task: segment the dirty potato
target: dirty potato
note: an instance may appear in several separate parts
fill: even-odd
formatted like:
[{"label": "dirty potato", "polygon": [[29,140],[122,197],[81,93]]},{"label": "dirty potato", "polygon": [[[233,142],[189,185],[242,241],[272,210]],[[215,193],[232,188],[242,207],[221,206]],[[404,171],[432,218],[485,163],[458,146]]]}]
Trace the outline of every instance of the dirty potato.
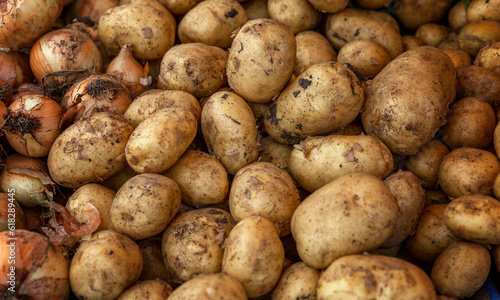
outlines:
[{"label": "dirty potato", "polygon": [[319,271],[308,266],[303,262],[299,262],[292,265],[285,270],[273,291],[272,300],[291,299],[315,299],[316,293],[316,288],[320,274]]},{"label": "dirty potato", "polygon": [[314,64],[326,61],[335,61],[337,57],[337,54],[325,36],[315,31],[302,31],[295,36],[296,42],[296,61],[294,71],[294,75],[297,76],[310,66]]}]

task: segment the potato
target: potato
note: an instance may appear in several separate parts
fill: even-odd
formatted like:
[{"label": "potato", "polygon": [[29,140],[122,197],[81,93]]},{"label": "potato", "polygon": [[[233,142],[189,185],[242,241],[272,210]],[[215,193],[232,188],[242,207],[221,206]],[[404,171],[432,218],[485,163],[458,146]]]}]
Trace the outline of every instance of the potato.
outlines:
[{"label": "potato", "polygon": [[216,157],[224,166],[229,174],[235,174],[241,168],[257,159],[259,150],[257,129],[252,111],[246,102],[235,93],[222,91],[216,93],[209,98],[202,111],[201,122],[201,128],[205,141],[210,153]]},{"label": "potato", "polygon": [[413,155],[433,137],[443,123],[449,105],[455,99],[456,81],[456,71],[450,58],[440,50],[429,46],[424,46],[405,52],[389,63],[373,80],[367,87],[365,103],[361,117],[366,132],[379,138],[394,154],[405,155]]},{"label": "potato", "polygon": [[443,217],[446,224],[451,231],[458,236],[472,242],[483,244],[500,244],[500,202],[496,199],[492,197],[479,194],[474,194],[460,197],[449,203],[444,213]]},{"label": "potato", "polygon": [[441,189],[436,189],[432,190],[425,190],[426,204],[426,205],[439,204],[446,204],[450,203],[450,200],[446,195]]},{"label": "potato", "polygon": [[250,102],[266,103],[285,87],[293,72],[295,64],[296,43],[293,33],[286,25],[276,20],[268,19],[255,19],[247,22],[238,32],[231,46],[227,63],[227,77],[229,85],[239,96]]},{"label": "potato", "polygon": [[359,113],[363,105],[364,97],[363,83],[350,68],[332,61],[312,65],[303,72],[288,86],[282,92],[277,99],[269,108],[264,120],[264,124],[268,134],[278,142],[286,144],[294,144],[312,135],[322,135],[346,125],[353,121]]},{"label": "potato", "polygon": [[178,27],[179,40],[184,44],[191,43],[201,43],[222,48],[227,48],[231,46],[232,40],[231,33],[247,22],[248,18],[243,6],[236,1],[220,0],[209,0],[200,3],[186,13],[181,20]]},{"label": "potato", "polygon": [[270,18],[270,17],[267,5],[268,0],[254,0],[250,1],[246,1],[242,3],[243,6],[247,14],[248,20],[251,20],[263,18]]},{"label": "potato", "polygon": [[337,54],[326,37],[319,33],[314,31],[302,31],[295,36],[296,42],[296,61],[294,71],[294,75],[297,76],[310,66],[314,64],[326,61],[335,61],[337,58]]},{"label": "potato", "polygon": [[354,2],[364,9],[380,9],[384,7],[388,7],[391,1],[392,0],[354,0]]},{"label": "potato", "polygon": [[332,14],[341,11],[348,5],[349,1],[347,0],[308,0],[317,10],[322,12],[323,13],[327,13]]},{"label": "potato", "polygon": [[300,199],[299,194],[292,179],[289,174],[272,163],[262,162],[255,162],[240,169],[236,174],[233,180],[229,196],[229,205],[231,214],[237,222],[249,216],[261,216],[269,220],[274,223],[280,236],[285,236],[291,233],[290,223],[293,213],[300,203]]},{"label": "potato", "polygon": [[140,4],[125,4],[110,8],[104,12],[99,20],[97,29],[99,38],[109,54],[113,55],[117,55],[124,44],[132,44],[132,53],[136,59],[140,59],[151,60],[160,58],[174,45],[175,39],[175,26],[168,14],[153,7]]},{"label": "potato", "polygon": [[392,59],[386,48],[374,40],[362,39],[350,41],[342,47],[338,53],[337,62],[344,64],[348,63],[365,78],[371,79],[377,75]]},{"label": "potato", "polygon": [[288,160],[289,156],[293,149],[293,147],[289,145],[286,145],[276,142],[269,136],[266,137],[261,139],[260,142],[262,149],[259,153],[259,157],[258,161],[263,162],[267,162],[272,163],[285,170],[288,172]]},{"label": "potato", "polygon": [[327,134],[330,135],[353,135],[355,136],[365,134],[364,129],[359,119],[356,119],[356,120],[340,128],[329,133]]},{"label": "potato", "polygon": [[484,246],[467,242],[457,242],[446,249],[436,260],[432,268],[431,277],[437,291],[442,294],[460,299],[471,296],[482,287],[488,277],[489,272],[491,265],[491,260],[489,252]]},{"label": "potato", "polygon": [[[136,3],[135,4],[149,5],[167,14],[167,16],[170,20],[170,22],[174,27],[175,32],[177,29],[177,22],[175,18],[169,10],[157,0],[119,0],[119,5]],[[66,23],[70,23],[72,22],[68,22]]]},{"label": "potato", "polygon": [[47,159],[47,163],[50,174],[53,181],[62,186],[73,188],[78,188],[88,183],[97,182],[101,182],[119,172],[127,164],[124,155],[125,147],[134,128],[126,122],[121,116],[106,112],[101,112],[93,115],[88,118],[76,122],[59,135],[51,148]]},{"label": "potato", "polygon": [[163,262],[163,258],[161,249],[162,243],[162,237],[151,237],[138,242],[138,245],[141,251],[143,258],[143,269],[138,281],[146,281],[158,279],[168,283],[173,287],[175,287],[174,281],[174,277],[172,273]]},{"label": "potato", "polygon": [[320,275],[319,271],[308,266],[303,262],[299,262],[292,265],[285,270],[273,291],[272,300],[291,299],[316,299],[316,287]]},{"label": "potato", "polygon": [[420,25],[415,32],[415,36],[421,40],[425,45],[432,46],[438,46],[447,36],[449,31],[447,27],[445,26],[433,23],[425,23],[427,24]]},{"label": "potato", "polygon": [[123,184],[130,179],[135,176],[139,174],[133,170],[127,163],[124,168],[121,171],[105,180],[101,183],[103,186],[116,192],[120,189]]},{"label": "potato", "polygon": [[285,259],[283,246],[273,223],[265,218],[258,216],[251,216],[240,221],[229,234],[226,240],[224,254],[222,264],[222,272],[227,274],[238,280],[243,286],[248,297],[252,298],[264,295],[272,290],[281,276],[283,265]]},{"label": "potato", "polygon": [[188,44],[180,44],[173,47],[165,53],[162,59],[158,79],[158,87],[162,89],[171,90],[179,90],[187,92],[196,97],[206,97],[211,95],[226,83],[226,69],[227,53],[221,48],[200,43],[190,43]]},{"label": "potato", "polygon": [[484,20],[470,23],[461,28],[458,35],[458,44],[460,49],[466,52],[470,55],[474,57],[478,52],[483,45],[487,42],[493,42],[500,41],[500,22]]},{"label": "potato", "polygon": [[319,24],[320,18],[320,12],[314,8],[314,6],[307,0],[268,0],[268,9],[270,17],[283,23],[289,27],[294,34],[315,28]]},{"label": "potato", "polygon": [[124,235],[112,230],[104,230],[92,235],[91,239],[84,242],[80,245],[71,261],[69,273],[70,284],[72,292],[80,299],[89,299],[93,298],[106,299],[114,299],[127,288],[137,281],[141,273],[143,266],[143,258],[139,248],[136,243]]},{"label": "potato", "polygon": [[110,209],[116,193],[112,190],[98,184],[86,184],[75,191],[68,199],[66,204],[66,208],[71,215],[80,223],[88,223],[88,217],[84,210],[88,202],[91,204],[98,210],[100,217],[100,223],[98,227],[95,231],[96,232],[103,230],[110,230],[114,229],[110,217]]},{"label": "potato", "polygon": [[442,19],[447,13],[452,3],[448,0],[399,0],[394,2],[394,9],[396,12],[397,19],[406,27],[412,29],[417,29],[419,26],[427,23],[436,22]]},{"label": "potato", "polygon": [[421,40],[417,37],[410,35],[404,35],[406,36],[402,36],[403,50],[405,52],[409,50],[423,46],[424,46],[424,44],[422,40]]},{"label": "potato", "polygon": [[457,198],[466,195],[477,194],[493,195],[492,187],[495,179],[500,170],[500,161],[495,155],[488,151],[469,147],[455,148],[447,155],[443,159],[440,165],[438,173],[438,182],[443,191],[451,198]]},{"label": "potato", "polygon": [[295,146],[289,157],[288,166],[292,175],[304,189],[312,192],[324,186],[333,180],[347,174],[358,172],[369,173],[382,179],[389,175],[393,168],[393,158],[388,148],[379,140],[375,137],[366,135],[351,136],[343,135],[330,135],[322,137],[311,137]]},{"label": "potato", "polygon": [[458,39],[458,34],[454,31],[450,31],[444,40],[441,41],[437,47],[437,48],[442,50],[445,49],[449,49],[460,50]]},{"label": "potato", "polygon": [[135,284],[123,292],[116,300],[128,300],[141,299],[160,300],[168,298],[172,291],[172,287],[162,280],[157,279],[147,281],[139,282]]},{"label": "potato", "polygon": [[450,108],[447,114],[447,123],[442,127],[443,133],[442,137],[443,141],[449,148],[466,147],[470,147],[484,149],[488,147],[492,141],[496,123],[495,113],[491,105],[484,101],[471,97],[467,97],[455,102]]},{"label": "potato", "polygon": [[144,239],[155,235],[162,232],[173,218],[177,212],[181,201],[180,188],[173,180],[161,175],[148,173],[138,175],[127,181],[117,193],[111,206],[110,213],[112,223],[115,230],[128,236],[133,239],[138,240]]},{"label": "potato", "polygon": [[318,269],[326,268],[335,260],[346,255],[360,253],[377,248],[391,235],[398,217],[398,204],[382,180],[372,175],[363,173],[355,173],[342,176],[324,186],[313,193],[302,202],[296,210],[292,218],[291,228],[293,236],[297,244],[297,251],[301,258],[308,266]]},{"label": "potato", "polygon": [[442,49],[443,52],[449,56],[453,63],[456,69],[457,68],[466,65],[470,65],[472,62],[472,60],[469,54],[468,55],[465,51],[454,49]]},{"label": "potato", "polygon": [[474,22],[484,20],[500,21],[500,0],[490,0],[486,1],[480,0],[472,0],[467,8],[467,14],[466,12],[468,22]]},{"label": "potato", "polygon": [[128,163],[137,173],[160,173],[165,171],[173,165],[178,160],[188,147],[195,137],[197,132],[197,123],[194,115],[190,112],[185,110],[174,108],[165,108],[157,111],[137,126],[126,145],[125,154]]},{"label": "potato", "polygon": [[449,10],[448,15],[448,23],[450,27],[454,30],[455,30],[459,29],[467,24],[468,24],[467,15],[467,6],[465,2],[459,1]]},{"label": "potato", "polygon": [[473,65],[468,65],[457,68],[457,96],[459,99],[467,97],[474,97],[487,102],[493,106],[500,102],[498,95],[500,94],[500,74],[490,69]]},{"label": "potato", "polygon": [[392,58],[394,58],[403,52],[403,47],[398,25],[395,19],[385,13],[369,10],[364,10],[349,8],[335,14],[330,14],[326,21],[325,34],[337,52],[347,43],[356,39],[372,39],[379,43],[387,49]]},{"label": "potato", "polygon": [[398,204],[399,210],[399,216],[391,236],[379,247],[383,248],[393,248],[400,244],[411,234],[415,234],[419,218],[425,205],[425,193],[418,178],[413,174],[411,172],[398,170],[398,172],[390,176],[384,180],[385,185],[388,187],[391,193],[395,198]]},{"label": "potato", "polygon": [[350,255],[341,258],[333,262],[324,272],[319,279],[317,293],[317,300],[336,299],[436,299],[436,293],[432,282],[426,273],[415,265],[398,258],[376,255]]},{"label": "potato", "polygon": [[450,151],[445,144],[437,140],[431,140],[425,145],[414,155],[408,157],[407,162],[407,166],[408,170],[418,177],[422,184],[422,187],[426,189],[435,189],[438,184],[438,173],[439,167],[443,159]]},{"label": "potato", "polygon": [[462,239],[454,234],[445,224],[443,217],[447,204],[434,204],[425,207],[419,219],[415,234],[407,238],[406,243],[407,248],[412,256],[423,262],[431,263],[450,245]]},{"label": "potato", "polygon": [[201,114],[201,108],[197,99],[192,95],[187,92],[176,90],[170,90],[152,89],[140,94],[131,104],[127,109],[124,114],[125,119],[135,128],[144,120],[151,116],[155,112],[164,108],[170,108],[183,109],[191,112],[195,117],[199,125]]},{"label": "potato", "polygon": [[184,283],[172,292],[168,299],[171,300],[205,299],[210,300],[244,300],[248,299],[246,295],[245,290],[241,284],[232,276],[222,273],[217,273],[215,274],[209,274],[200,276],[192,279]]},{"label": "potato", "polygon": [[483,46],[479,51],[474,61],[474,65],[487,68],[492,68],[500,66],[500,42],[493,43],[488,43]]},{"label": "potato", "polygon": [[183,15],[185,14],[194,7],[197,3],[203,1],[201,0],[158,0],[161,4],[165,6],[172,14],[179,15]]}]

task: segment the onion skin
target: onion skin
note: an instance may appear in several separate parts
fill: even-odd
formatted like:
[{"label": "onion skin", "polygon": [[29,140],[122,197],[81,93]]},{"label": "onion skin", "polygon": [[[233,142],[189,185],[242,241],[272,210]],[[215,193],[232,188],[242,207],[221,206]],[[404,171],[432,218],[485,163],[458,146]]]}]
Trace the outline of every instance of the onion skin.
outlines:
[{"label": "onion skin", "polygon": [[9,202],[13,203],[15,211],[15,222],[14,229],[27,229],[26,220],[22,208],[16,200],[13,200],[14,197],[10,196],[6,193],[0,193],[0,232],[9,230],[9,219],[11,218],[9,210]]},{"label": "onion skin", "polygon": [[31,81],[33,76],[29,64],[29,57],[25,53],[19,52],[6,52],[0,51],[0,77],[4,83],[8,83],[11,88],[17,88],[23,83]]}]

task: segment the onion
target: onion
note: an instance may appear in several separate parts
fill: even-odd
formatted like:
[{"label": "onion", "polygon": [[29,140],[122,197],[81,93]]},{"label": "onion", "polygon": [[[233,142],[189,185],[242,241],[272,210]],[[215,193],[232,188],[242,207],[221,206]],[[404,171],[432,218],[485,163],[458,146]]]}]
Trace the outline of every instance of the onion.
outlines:
[{"label": "onion", "polygon": [[0,5],[2,26],[0,28],[0,48],[7,50],[21,50],[30,48],[37,39],[39,37],[46,32],[52,27],[61,11],[63,3],[59,0],[12,0],[10,1],[2,1],[2,4]]},{"label": "onion", "polygon": [[6,52],[0,51],[0,77],[4,84],[8,84],[12,88],[17,88],[23,83],[31,81],[33,76],[29,64],[29,58],[27,54],[20,52]]},{"label": "onion", "polygon": [[0,135],[1,137],[3,133],[3,129],[2,131],[5,121],[5,119],[8,118],[8,111],[7,106],[3,103],[5,102],[0,101]]},{"label": "onion", "polygon": [[31,157],[42,157],[48,155],[50,148],[60,132],[59,128],[61,117],[61,108],[57,102],[47,97],[39,95],[28,95],[20,97],[9,106],[10,111],[4,125],[4,130],[8,141],[14,150],[23,155]]},{"label": "onion", "polygon": [[75,0],[69,8],[66,14],[66,22],[69,23],[75,19],[82,22],[92,25],[98,23],[100,16],[108,9],[119,5],[119,0]]},{"label": "onion", "polygon": [[27,229],[26,220],[22,209],[18,202],[15,199],[15,193],[11,189],[10,193],[0,193],[0,232],[16,229]]},{"label": "onion", "polygon": [[[69,263],[59,251],[49,241],[44,235],[20,229],[13,231],[13,236],[10,235],[10,231],[0,232],[0,263],[0,294],[7,299],[52,299],[56,300],[69,298],[70,293],[70,289],[68,276],[69,272]],[[15,289],[8,289],[14,286]],[[12,278],[14,282],[10,282]]]}]

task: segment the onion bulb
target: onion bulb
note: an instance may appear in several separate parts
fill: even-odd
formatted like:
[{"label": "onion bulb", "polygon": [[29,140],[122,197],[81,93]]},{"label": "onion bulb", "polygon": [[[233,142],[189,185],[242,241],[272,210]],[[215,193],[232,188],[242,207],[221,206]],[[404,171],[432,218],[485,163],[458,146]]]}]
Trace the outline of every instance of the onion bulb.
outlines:
[{"label": "onion bulb", "polygon": [[42,157],[48,155],[50,149],[60,132],[59,127],[61,119],[61,108],[57,102],[47,97],[40,95],[29,95],[20,97],[9,106],[9,111],[3,127],[8,141],[12,148],[22,155],[30,157]]},{"label": "onion bulb", "polygon": [[122,47],[120,52],[110,63],[106,70],[106,74],[110,74],[121,80],[129,90],[133,98],[135,98],[145,90],[152,82],[152,78],[148,75],[149,71],[148,62],[143,66],[136,60],[134,58],[132,54],[132,48],[131,44],[127,44]]},{"label": "onion bulb", "polygon": [[[13,236],[7,231],[0,233],[0,271],[0,294],[7,299],[33,299],[50,300],[68,299],[70,294],[69,276],[69,264],[66,259],[46,237],[38,233],[20,229],[13,231]],[[15,285],[15,293],[8,289]],[[11,273],[12,267],[16,269]],[[12,260],[10,257],[16,257]]]},{"label": "onion bulb", "polygon": [[0,193],[0,232],[16,229],[27,229],[26,220],[22,209],[18,202],[15,199],[15,192],[11,190],[10,193]]},{"label": "onion bulb", "polygon": [[4,159],[4,166],[0,174],[0,190],[6,193],[10,191],[14,190],[16,199],[22,207],[34,207],[40,205],[47,206],[50,201],[52,201],[55,190],[55,184],[51,179],[46,165],[38,159],[25,157],[18,154],[13,154]]},{"label": "onion bulb", "polygon": [[0,77],[4,84],[8,84],[12,88],[18,88],[22,83],[31,81],[33,76],[29,64],[29,58],[26,53],[18,52],[6,52],[0,51]]},{"label": "onion bulb", "polygon": [[79,21],[84,22],[91,25],[98,23],[99,19],[104,12],[108,9],[119,5],[120,0],[75,0],[71,5],[68,10],[66,14],[66,22],[71,23],[75,18]]},{"label": "onion bulb", "polygon": [[8,111],[7,106],[3,103],[5,102],[0,101],[0,136],[2,136],[3,132],[3,130],[2,130],[6,119],[8,118]]}]

